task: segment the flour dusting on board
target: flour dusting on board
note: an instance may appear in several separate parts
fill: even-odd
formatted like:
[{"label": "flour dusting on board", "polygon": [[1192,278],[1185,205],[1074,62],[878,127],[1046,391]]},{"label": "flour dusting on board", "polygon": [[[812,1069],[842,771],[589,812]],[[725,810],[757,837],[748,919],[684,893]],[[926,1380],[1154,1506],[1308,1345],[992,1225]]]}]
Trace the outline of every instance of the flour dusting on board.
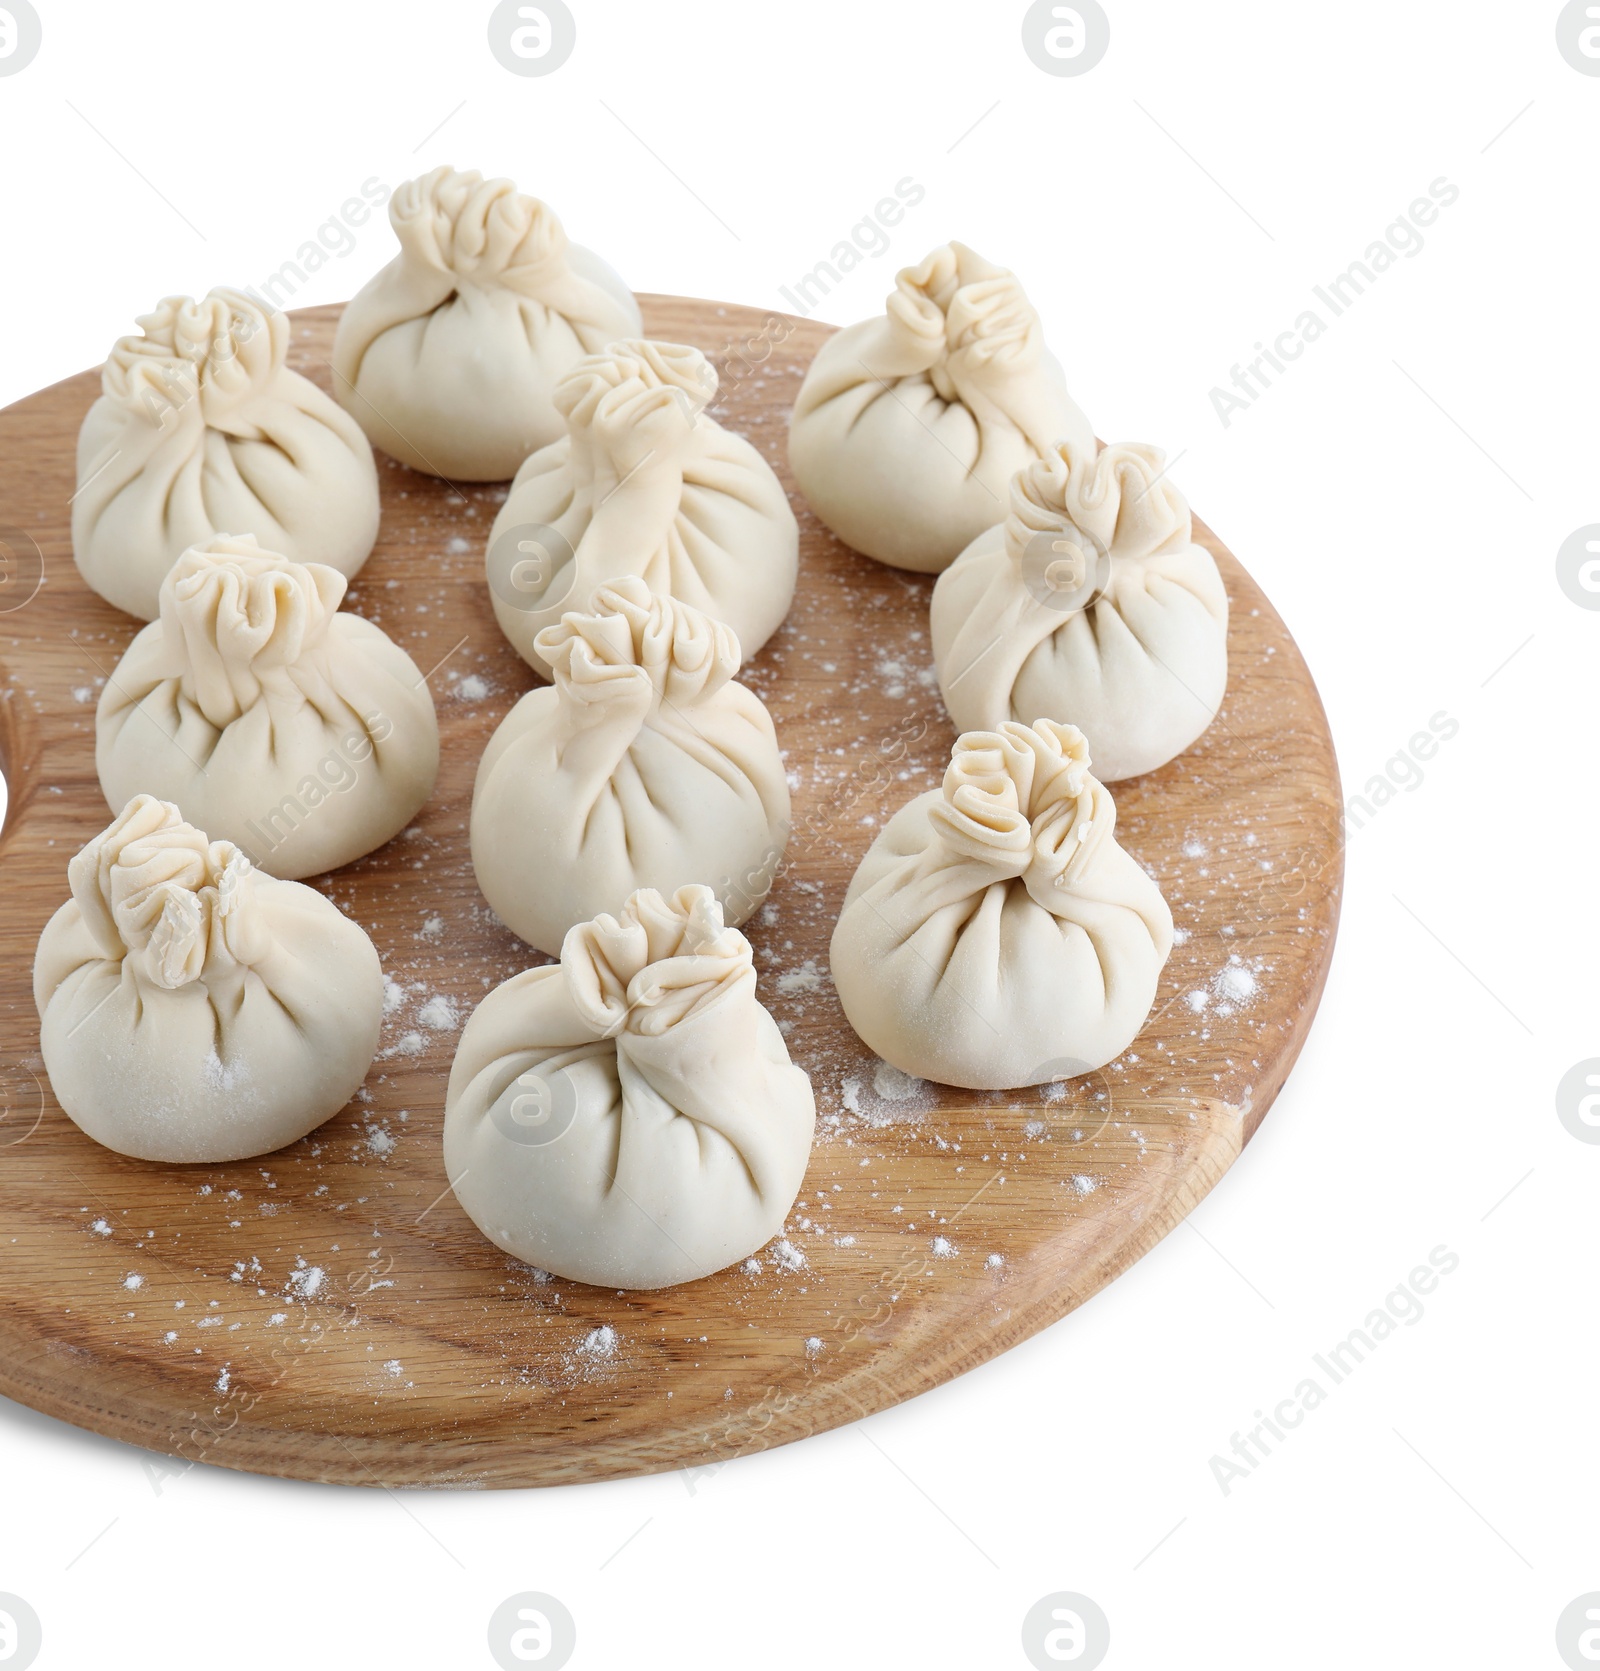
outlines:
[{"label": "flour dusting on board", "polygon": [[808,958],[801,965],[778,975],[773,984],[777,994],[784,997],[819,992],[830,983],[828,975],[815,958]]},{"label": "flour dusting on board", "polygon": [[873,1058],[870,1076],[854,1075],[846,1077],[840,1084],[839,1101],[843,1110],[874,1129],[919,1122],[937,1103],[937,1090],[929,1082],[908,1074],[891,1064]]},{"label": "flour dusting on board", "polygon": [[326,1272],[322,1266],[309,1264],[301,1257],[296,1267],[287,1277],[286,1290],[291,1297],[306,1300],[314,1298],[321,1292],[326,1278]]}]

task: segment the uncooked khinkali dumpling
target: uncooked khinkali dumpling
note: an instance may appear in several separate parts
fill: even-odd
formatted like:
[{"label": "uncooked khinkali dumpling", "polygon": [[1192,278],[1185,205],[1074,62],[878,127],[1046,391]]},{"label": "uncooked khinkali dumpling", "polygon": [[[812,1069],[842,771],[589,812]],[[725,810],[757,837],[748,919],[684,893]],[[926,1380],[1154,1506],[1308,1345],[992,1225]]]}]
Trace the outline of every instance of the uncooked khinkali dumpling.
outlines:
[{"label": "uncooked khinkali dumpling", "polygon": [[884,314],[837,332],[817,353],[792,410],[789,451],[796,482],[819,517],[845,544],[886,564],[929,573],[944,569],[972,539],[1003,516],[1010,477],[1062,438],[1092,448],[1093,429],[1069,395],[1061,367],[1044,343],[1040,319],[1013,275],[954,242],[900,273]]},{"label": "uncooked khinkali dumpling", "polygon": [[794,596],[798,558],[798,528],[782,484],[756,448],[703,413],[719,382],[707,358],[694,347],[642,339],[619,342],[579,363],[555,392],[568,433],[523,463],[492,529],[487,560],[495,613],[512,646],[542,674],[550,669],[533,644],[538,633],[591,596],[598,585],[625,575],[640,575],[655,593],[680,599],[732,627],[746,655],[755,655],[781,623]]},{"label": "uncooked khinkali dumpling", "polygon": [[443,166],[396,189],[388,213],[402,251],[348,303],[337,328],[333,358],[336,392],[375,444],[414,470],[464,481],[508,479],[529,454],[563,432],[552,398],[556,384],[580,357],[641,329],[639,306],[627,286],[597,255],[570,242],[557,216],[543,202],[519,192],[512,182]]},{"label": "uncooked khinkali dumpling", "polygon": [[182,552],[224,530],[246,530],[297,561],[325,563],[352,578],[372,550],[379,523],[379,495],[371,448],[352,418],[314,384],[285,366],[291,331],[288,318],[240,291],[219,287],[200,302],[171,296],[138,322],[143,335],[119,339],[102,372],[102,392],[80,429],[71,527],[75,559],[89,586],[118,608],[149,621],[157,613],[160,583]]},{"label": "uncooked khinkali dumpling", "polygon": [[703,1277],[755,1252],[780,1231],[804,1177],[814,1128],[814,1102],[809,1077],[791,1061],[777,1024],[757,999],[750,945],[738,931],[725,927],[711,890],[693,885],[668,898],[642,889],[618,912],[572,928],[558,964],[528,970],[498,987],[478,1006],[463,1032],[447,1089],[444,1135],[445,1166],[461,1205],[487,1237],[516,1258],[567,1278],[612,1288],[658,1288]]},{"label": "uncooked khinkali dumpling", "polygon": [[223,1162],[264,1154],[297,1140],[341,1108],[361,1085],[377,1046],[383,1003],[383,979],[377,955],[365,932],[312,888],[263,875],[237,849],[185,823],[176,807],[140,794],[68,864],[72,898],[53,915],[40,938],[33,971],[43,1059],[56,1098],[75,1123],[94,1140],[128,1156],[162,1162]]},{"label": "uncooked khinkali dumpling", "polygon": [[597,590],[587,613],[570,613],[539,635],[539,649],[554,669],[555,685],[529,692],[502,721],[479,764],[471,817],[471,852],[480,888],[501,919],[535,948],[555,954],[569,930],[646,886],[668,894],[696,879],[712,885],[729,923],[743,922],[766,897],[790,833],[788,785],[771,718],[759,696],[733,680],[741,664],[733,630],[683,603],[654,596],[643,580],[630,575]]},{"label": "uncooked khinkali dumpling", "polygon": [[137,634],[101,693],[96,718],[96,761],[103,791],[113,809],[144,790],[175,802],[190,821],[232,842],[275,877],[299,877],[334,869],[376,849],[407,825],[432,792],[440,752],[432,697],[417,665],[372,622],[337,610],[347,585],[342,574],[321,564],[302,565],[262,549],[251,536],[219,536],[185,553],[162,585],[160,618]]},{"label": "uncooked khinkali dumpling", "polygon": [[854,875],[831,942],[830,971],[846,1016],[870,1049],[908,1074],[974,1089],[1016,1088],[1098,1069],[1127,1049],[1148,1016],[1172,941],[1171,914],[1155,882],[1114,839],[1115,809],[1109,792],[1089,774],[1088,745],[1075,727],[1042,720],[1030,727],[1013,722],[958,738],[942,788],[908,802],[881,832]]},{"label": "uncooked khinkali dumpling", "polygon": [[1163,473],[1163,453],[1152,447],[1119,443],[1099,453],[1066,442],[1016,475],[1006,520],[978,537],[936,582],[931,609],[932,646],[945,701],[957,730],[993,729],[1009,718],[1027,722],[1042,715],[1073,723],[1091,739],[1101,780],[1116,781],[1155,769],[1182,752],[1207,728],[1221,704],[1227,680],[1228,599],[1214,559],[1192,540],[1190,509]]}]

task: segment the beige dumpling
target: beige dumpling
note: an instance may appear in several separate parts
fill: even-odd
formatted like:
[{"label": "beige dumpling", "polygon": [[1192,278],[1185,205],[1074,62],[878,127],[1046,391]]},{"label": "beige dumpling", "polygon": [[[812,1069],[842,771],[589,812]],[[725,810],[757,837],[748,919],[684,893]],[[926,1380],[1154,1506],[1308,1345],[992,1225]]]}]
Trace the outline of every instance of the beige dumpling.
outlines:
[{"label": "beige dumpling", "polygon": [[185,550],[225,530],[246,530],[297,561],[323,563],[352,578],[370,555],[379,524],[379,495],[371,447],[349,415],[306,378],[288,369],[289,319],[242,292],[219,287],[200,302],[172,296],[138,321],[142,334],[118,340],[102,372],[102,395],[91,408],[79,433],[72,531],[74,558],[88,585],[113,605],[144,620],[155,618],[161,581]]},{"label": "beige dumpling", "polygon": [[528,693],[501,722],[479,764],[471,816],[471,850],[479,887],[502,920],[535,948],[555,955],[568,930],[646,886],[667,894],[698,879],[711,885],[731,925],[745,920],[764,899],[782,858],[789,831],[789,789],[770,714],[758,696],[733,680],[740,667],[739,643],[730,628],[679,602],[654,596],[639,577],[625,577],[597,591],[586,613],[572,612],[539,635],[539,648],[554,670],[555,684]]},{"label": "beige dumpling", "polygon": [[96,761],[103,792],[113,809],[142,791],[176,802],[186,819],[233,843],[274,876],[298,878],[336,868],[372,851],[407,826],[432,792],[440,754],[432,696],[416,664],[373,623],[337,609],[347,585],[342,575],[323,565],[302,565],[262,549],[250,536],[220,536],[185,553],[162,586],[160,618],[137,634],[101,693],[96,716]]},{"label": "beige dumpling", "polygon": [[558,964],[531,969],[498,986],[478,1007],[464,1029],[448,1083],[444,1129],[445,1165],[460,1204],[488,1238],[514,1257],[563,1277],[612,1288],[649,1289],[697,1279],[753,1254],[780,1232],[805,1175],[816,1116],[809,1077],[791,1062],[782,1035],[757,995],[749,943],[726,926],[709,888],[688,886],[669,898],[641,889],[620,910],[570,930]]},{"label": "beige dumpling", "polygon": [[796,588],[799,531],[782,484],[755,446],[705,415],[719,380],[703,353],[689,346],[640,339],[619,342],[577,364],[555,392],[567,433],[525,461],[492,528],[486,565],[497,620],[518,653],[546,677],[551,670],[534,643],[539,632],[588,599],[599,584],[636,574],[658,595],[673,596],[732,627],[747,657],[758,652],[786,616]]},{"label": "beige dumpling", "polygon": [[378,956],[364,931],[315,890],[258,873],[236,848],[184,823],[177,808],[141,794],[68,864],[71,898],[50,918],[38,945],[33,976],[44,1063],[58,1103],[88,1136],[121,1154],[161,1162],[223,1162],[263,1154],[294,1142],[339,1110],[360,1087],[376,1049],[384,1000]]},{"label": "beige dumpling", "polygon": [[846,545],[883,563],[920,572],[940,572],[982,531],[1002,519],[1011,476],[1063,438],[1092,448],[1093,430],[1068,393],[1063,370],[1045,344],[1040,319],[1013,274],[954,242],[900,273],[884,314],[841,330],[820,348],[799,392],[791,417],[789,455],[796,481],[817,515]]},{"label": "beige dumpling", "polygon": [[854,875],[831,942],[831,975],[847,1018],[872,1051],[908,1074],[974,1089],[1011,1089],[1092,1071],[1113,1060],[1132,1042],[1149,1014],[1172,942],[1172,916],[1154,880],[1114,840],[1115,810],[1110,793],[1090,775],[1087,745],[1075,727],[1042,721],[1030,727],[1013,722],[958,738],[942,788],[912,800],[885,826]]},{"label": "beige dumpling", "polygon": [[633,292],[597,255],[569,241],[560,220],[545,203],[519,192],[511,181],[443,167],[400,185],[390,201],[389,216],[402,250],[347,305],[338,325],[333,354],[336,393],[377,447],[417,471],[465,481],[508,479],[531,453],[563,433],[552,391],[578,359],[642,328]]},{"label": "beige dumpling", "polygon": [[1186,749],[1206,730],[1221,705],[1227,681],[1228,599],[1214,559],[1192,540],[1190,508],[1163,473],[1164,455],[1153,447],[1119,443],[1099,453],[1065,442],[1013,478],[1007,517],[977,538],[938,579],[931,606],[932,647],[945,703],[958,730],[994,729],[1007,719],[1029,722],[1042,716],[1074,724],[1091,739],[1099,778],[1114,782],[1156,769]]}]

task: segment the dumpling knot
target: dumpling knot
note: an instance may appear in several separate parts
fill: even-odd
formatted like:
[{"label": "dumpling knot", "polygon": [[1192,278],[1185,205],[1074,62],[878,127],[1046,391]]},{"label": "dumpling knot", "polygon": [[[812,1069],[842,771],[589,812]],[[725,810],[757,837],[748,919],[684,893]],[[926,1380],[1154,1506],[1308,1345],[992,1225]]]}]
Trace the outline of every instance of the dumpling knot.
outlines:
[{"label": "dumpling knot", "polygon": [[717,691],[738,673],[742,660],[737,636],[729,626],[678,600],[657,595],[639,576],[623,576],[597,588],[586,611],[565,613],[558,624],[544,629],[535,637],[535,649],[552,667],[555,682],[566,696],[588,701],[635,687],[641,678],[649,683],[652,704],[697,701]]},{"label": "dumpling knot", "polygon": [[160,594],[160,624],[168,653],[180,669],[183,692],[219,730],[236,719],[323,640],[349,583],[339,571],[321,564],[301,564],[261,548],[253,535],[218,535],[184,553],[164,580]]},{"label": "dumpling knot", "polygon": [[1040,534],[1057,535],[1088,547],[1085,557],[1108,552],[1112,561],[1137,560],[1190,545],[1193,521],[1186,500],[1164,475],[1165,455],[1159,448],[1137,443],[1112,443],[1096,455],[1093,449],[1062,440],[1013,478],[1004,526],[1007,549],[1014,561],[1021,563]]},{"label": "dumpling knot", "polygon": [[545,202],[521,192],[510,179],[485,179],[476,170],[460,171],[446,166],[401,184],[390,201],[390,220],[405,255],[429,267],[449,273],[458,283],[482,286],[500,285],[534,296],[567,277],[569,240],[559,219]]},{"label": "dumpling knot", "polygon": [[1031,726],[1008,720],[995,730],[966,732],[956,742],[943,784],[943,799],[931,806],[928,817],[946,845],[966,857],[984,861],[1000,872],[1052,887],[1066,887],[1115,828],[1114,804],[1105,789],[1091,776],[1087,740],[1075,726],[1042,719]]},{"label": "dumpling knot", "polygon": [[751,947],[740,931],[724,926],[722,908],[710,887],[692,883],[667,898],[654,889],[636,890],[616,916],[606,914],[572,928],[564,939],[560,964],[576,1009],[601,1039],[626,1032],[656,1037],[741,985],[755,986]]},{"label": "dumpling knot", "polygon": [[267,390],[273,379],[285,368],[289,337],[288,318],[241,291],[219,286],[199,302],[184,296],[165,297],[152,312],[137,319],[142,335],[122,337],[115,343],[101,376],[104,394],[160,428],[171,422],[174,414],[193,413],[196,421],[222,428],[229,413]]},{"label": "dumpling knot", "polygon": [[686,438],[700,412],[714,399],[718,388],[717,373],[702,351],[687,345],[638,338],[622,340],[579,360],[554,389],[555,405],[571,429],[593,428],[607,435],[640,432],[653,447],[665,440]]},{"label": "dumpling knot", "polygon": [[176,806],[143,793],[132,800],[106,830],[86,845],[68,864],[69,885],[86,927],[107,959],[127,959],[143,980],[170,991],[198,980],[212,955],[221,951],[238,964],[256,962],[267,948],[266,929],[252,909],[255,874],[249,860],[230,843],[214,842],[183,820]]},{"label": "dumpling knot", "polygon": [[888,314],[908,338],[922,346],[921,361],[929,370],[942,399],[958,399],[956,383],[942,369],[953,356],[975,374],[991,364],[1004,371],[1013,360],[1042,349],[1041,320],[1014,275],[958,242],[936,248],[917,265],[903,269],[897,276],[897,288],[888,301]]}]

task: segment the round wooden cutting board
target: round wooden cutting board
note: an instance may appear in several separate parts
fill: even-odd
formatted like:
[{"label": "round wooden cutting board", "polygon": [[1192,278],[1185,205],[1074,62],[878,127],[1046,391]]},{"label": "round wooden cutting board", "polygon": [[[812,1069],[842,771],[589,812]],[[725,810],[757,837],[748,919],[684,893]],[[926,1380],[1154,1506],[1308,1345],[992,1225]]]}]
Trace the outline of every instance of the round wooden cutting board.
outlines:
[{"label": "round wooden cutting board", "polygon": [[[430,675],[444,746],[438,790],[411,831],[316,885],[371,932],[392,985],[380,1053],[357,1100],[294,1147],[238,1165],[178,1167],[132,1161],[94,1145],[58,1109],[44,1076],[30,973],[38,933],[65,895],[67,859],[110,819],[94,773],[93,716],[101,685],[139,626],[88,591],[70,558],[75,435],[100,381],[87,371],[0,413],[0,752],[12,799],[0,846],[0,1392],[52,1415],[175,1457],[327,1482],[520,1487],[711,1464],[841,1424],[932,1388],[1047,1326],[1096,1292],[1174,1228],[1228,1169],[1272,1102],[1307,1035],[1333,950],[1342,869],[1339,780],[1325,718],[1305,661],[1263,593],[1201,523],[1195,534],[1218,558],[1232,602],[1230,687],[1223,712],[1197,747],[1159,772],[1116,788],[1119,840],[1158,876],[1180,931],[1150,1022],[1122,1062],[1052,1093],[965,1093],[886,1072],[846,1024],[828,978],[828,938],[854,867],[891,811],[940,780],[953,736],[930,665],[927,578],[880,567],[837,544],[794,492],[785,460],[787,412],[827,326],[731,305],[644,296],[646,330],[705,349],[724,379],[712,416],[754,441],[788,485],[803,532],[800,589],[786,625],[742,675],[771,707],[794,786],[794,839],[769,903],[746,925],[765,1001],[816,1088],[818,1129],[810,1170],[783,1237],[745,1266],[663,1293],[619,1293],[566,1282],[514,1262],[479,1235],[450,1192],[441,1149],[443,1091],[461,1025],[488,989],[539,959],[494,920],[476,889],[468,856],[468,812],[475,765],[497,722],[535,680],[498,631],[483,574],[485,540],[506,485],[452,486],[380,458],[383,530],[347,606],[379,623]],[[337,307],[295,313],[292,363],[326,390]]]}]

